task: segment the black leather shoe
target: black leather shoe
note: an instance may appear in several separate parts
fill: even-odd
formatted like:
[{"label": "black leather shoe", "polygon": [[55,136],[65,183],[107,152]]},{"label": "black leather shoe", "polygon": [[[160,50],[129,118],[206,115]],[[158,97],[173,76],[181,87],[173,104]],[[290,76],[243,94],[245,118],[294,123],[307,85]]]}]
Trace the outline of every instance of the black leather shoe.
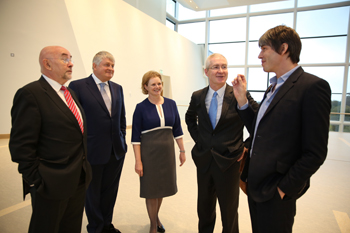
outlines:
[{"label": "black leather shoe", "polygon": [[103,231],[101,232],[104,233],[122,233],[117,229],[115,228],[113,224],[109,224],[111,225],[108,227],[104,227]]},{"label": "black leather shoe", "polygon": [[157,232],[165,232],[165,229],[163,225],[159,226],[157,226]]}]

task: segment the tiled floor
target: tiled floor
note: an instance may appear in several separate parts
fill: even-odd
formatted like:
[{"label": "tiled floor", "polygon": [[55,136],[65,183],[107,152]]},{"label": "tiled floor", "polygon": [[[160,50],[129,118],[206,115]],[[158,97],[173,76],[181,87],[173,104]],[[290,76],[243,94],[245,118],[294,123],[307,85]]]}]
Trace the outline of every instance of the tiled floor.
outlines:
[{"label": "tiled floor", "polygon": [[[350,232],[350,133],[337,133],[331,132],[330,134],[328,158],[318,172],[312,177],[310,190],[297,202],[297,214],[294,226],[294,233],[341,233]],[[197,192],[195,167],[190,154],[193,143],[185,127],[183,127],[185,135],[184,137],[187,159],[183,167],[178,167],[177,174],[179,192],[174,196],[165,198],[160,212],[160,217],[168,233],[174,232],[193,233],[197,232],[196,198]],[[8,149],[8,139],[1,139],[0,145],[0,233],[18,233],[27,232],[31,212],[30,197],[28,196],[26,201],[22,202],[22,186],[21,177],[17,171],[17,165],[11,161]],[[113,224],[124,233],[147,233],[149,228],[149,222],[145,206],[144,199],[139,198],[139,180],[134,170],[134,156],[130,143],[129,148],[123,169],[117,202],[115,207]],[[251,233],[248,207],[245,194],[241,192],[240,200],[239,215],[240,233]],[[218,209],[215,233],[221,232],[220,214]],[[82,233],[86,232],[87,219],[84,215]],[[130,130],[127,131],[128,142],[130,142]]]}]

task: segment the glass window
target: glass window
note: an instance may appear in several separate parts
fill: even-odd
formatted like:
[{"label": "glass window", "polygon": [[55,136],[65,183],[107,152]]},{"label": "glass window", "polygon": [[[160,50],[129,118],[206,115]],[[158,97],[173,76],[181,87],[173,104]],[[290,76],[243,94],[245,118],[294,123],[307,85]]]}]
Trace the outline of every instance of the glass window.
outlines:
[{"label": "glass window", "polygon": [[347,34],[348,26],[349,11],[350,7],[341,7],[337,8],[334,8],[318,10],[298,12],[297,17],[296,31],[297,31],[300,37],[310,37],[321,36],[338,35],[342,35]]},{"label": "glass window", "polygon": [[249,92],[254,100],[255,100],[259,105],[262,100],[264,95],[264,92],[250,92],[249,90]]},{"label": "glass window", "polygon": [[[332,94],[331,97],[331,102],[332,104],[331,109],[331,113],[340,113],[341,105],[341,101],[342,95],[340,94]],[[331,114],[330,116],[330,120],[333,121],[339,121],[340,119],[340,115],[338,114]]]},{"label": "glass window", "polygon": [[187,9],[189,8],[184,7],[180,4],[179,3],[178,15],[178,19],[181,20],[187,20],[192,19],[205,18],[206,16],[206,11],[198,11],[198,12],[193,10]]},{"label": "glass window", "polygon": [[319,5],[328,4],[332,3],[345,2],[349,0],[298,0],[298,7],[312,6]]},{"label": "glass window", "polygon": [[235,19],[216,20],[210,21],[209,24],[210,27],[209,40],[210,43],[223,42],[244,41],[246,40],[246,18],[233,18]]},{"label": "glass window", "polygon": [[[350,114],[350,74],[350,70],[349,68],[348,75],[347,87],[346,98],[346,102],[345,113]],[[350,121],[350,115],[345,115],[345,121]]]},{"label": "glass window", "polygon": [[174,17],[176,17],[175,14],[176,4],[174,0],[167,0],[166,3],[166,12]]},{"label": "glass window", "polygon": [[196,22],[198,23],[179,24],[178,27],[178,33],[184,36],[195,43],[200,44],[205,43],[205,22]]},{"label": "glass window", "polygon": [[210,10],[210,17],[221,16],[227,15],[231,15],[238,14],[247,13],[247,6],[237,6],[239,7],[234,7],[224,8],[220,9]]},{"label": "glass window", "polygon": [[310,39],[302,39],[302,49],[300,57],[300,63],[309,63],[313,64],[318,63],[334,63],[345,62],[346,48],[346,44],[347,36],[341,37],[322,38]]},{"label": "glass window", "polygon": [[348,122],[350,121],[350,114],[349,116],[350,112],[350,95],[348,92],[346,96],[346,101],[345,112],[347,115],[346,114],[344,120]]},{"label": "glass window", "polygon": [[350,125],[344,125],[343,132],[350,132]]},{"label": "glass window", "polygon": [[258,57],[260,53],[261,50],[259,46],[258,47],[258,42],[249,42],[248,47],[248,64],[251,65],[261,65],[261,61]]},{"label": "glass window", "polygon": [[329,131],[339,132],[339,125],[333,125],[331,124],[329,128]]},{"label": "glass window", "polygon": [[237,74],[244,74],[244,68],[228,68],[228,77],[227,81],[226,81],[228,85],[232,86],[232,83],[230,83],[234,80],[233,79],[237,77]]},{"label": "glass window", "polygon": [[209,44],[209,53],[219,53],[226,57],[227,61],[228,61],[228,65],[244,65],[245,61],[245,42],[241,43],[235,43],[215,44]]},{"label": "glass window", "polygon": [[250,68],[248,69],[247,82],[247,88],[248,90],[261,91],[265,92],[265,91],[270,84],[269,83],[268,73],[264,72],[262,68]]},{"label": "glass window", "polygon": [[172,30],[175,30],[175,24],[167,19],[166,22],[166,26]]},{"label": "glass window", "polygon": [[329,84],[331,88],[332,93],[342,93],[343,86],[344,72],[344,67],[339,66],[336,66],[332,67],[303,67],[304,71],[310,73],[319,77],[326,80]]},{"label": "glass window", "polygon": [[257,40],[269,29],[282,24],[291,27],[293,27],[293,13],[282,13],[284,14],[279,14],[267,15],[250,17],[249,36],[249,40]]},{"label": "glass window", "polygon": [[250,12],[258,12],[267,11],[284,9],[293,8],[294,6],[294,0],[287,0],[289,1],[284,0],[286,1],[281,1],[266,3],[259,4],[255,4],[250,6]]}]

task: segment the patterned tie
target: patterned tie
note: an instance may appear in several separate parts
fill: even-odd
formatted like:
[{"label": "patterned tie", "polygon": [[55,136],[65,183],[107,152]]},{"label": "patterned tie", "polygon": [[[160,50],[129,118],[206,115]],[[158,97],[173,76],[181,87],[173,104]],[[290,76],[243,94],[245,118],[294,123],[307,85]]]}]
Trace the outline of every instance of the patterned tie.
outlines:
[{"label": "patterned tie", "polygon": [[61,89],[62,90],[64,91],[64,95],[68,106],[69,108],[72,112],[77,120],[79,125],[82,132],[83,133],[84,133],[84,129],[82,121],[79,113],[74,102],[70,93],[66,87],[64,86],[62,86]]},{"label": "patterned tie", "polygon": [[110,99],[107,94],[104,87],[105,87],[105,85],[107,84],[103,83],[98,84],[100,85],[100,91],[104,101],[108,110],[111,116],[111,103]]},{"label": "patterned tie", "polygon": [[213,129],[215,128],[216,124],[217,109],[217,105],[218,105],[216,96],[219,94],[216,92],[214,92],[210,105],[209,110],[209,116]]}]

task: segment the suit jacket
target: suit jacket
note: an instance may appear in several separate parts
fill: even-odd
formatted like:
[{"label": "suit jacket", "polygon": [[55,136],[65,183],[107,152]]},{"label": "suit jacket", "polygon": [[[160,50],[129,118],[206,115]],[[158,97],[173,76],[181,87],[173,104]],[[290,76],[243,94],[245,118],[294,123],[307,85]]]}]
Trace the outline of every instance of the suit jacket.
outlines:
[{"label": "suit jacket", "polygon": [[84,79],[73,81],[70,83],[69,87],[74,90],[85,112],[87,121],[88,147],[88,160],[92,165],[103,164],[107,164],[113,151],[117,159],[120,159],[124,157],[127,150],[127,147],[125,139],[126,131],[126,123],[123,90],[121,86],[108,80],[108,85],[110,89],[112,107],[111,116],[107,108],[100,92],[91,74],[90,76]]},{"label": "suit jacket", "polygon": [[[91,168],[86,159],[87,150],[86,131],[82,134],[77,120],[69,108],[45,79],[42,77],[37,81],[33,82],[19,89],[15,95],[11,112],[12,120],[12,127],[10,136],[9,147],[13,161],[19,163],[18,169],[23,178],[24,192],[24,196],[29,192],[29,188],[34,185],[38,193],[49,199],[65,199],[71,196],[77,189],[82,171],[82,168],[85,172],[85,184],[87,188],[91,178]],[[86,130],[86,121],[84,112],[73,92],[69,89],[73,98],[81,112],[84,123],[84,127]]]},{"label": "suit jacket", "polygon": [[[270,104],[259,124],[255,136],[252,154],[251,158],[248,158],[241,177],[244,181],[248,180],[248,193],[256,202],[263,202],[272,198],[276,191],[277,186],[290,198],[297,198],[304,194],[309,186],[310,178],[318,169],[325,160],[327,153],[327,149],[329,126],[329,119],[331,104],[331,91],[328,83],[324,80],[305,72],[301,67],[294,71],[281,87]],[[256,115],[251,108],[239,112],[247,127],[250,132],[254,133],[256,119]]]},{"label": "suit jacket", "polygon": [[[213,130],[205,104],[205,99],[210,86],[197,91],[192,94],[190,105],[186,113],[185,119],[191,136],[195,142],[195,144],[192,150],[192,157],[199,171],[204,173],[208,169],[213,158],[223,172],[231,166],[241,156],[244,147],[243,136],[243,129],[244,125],[237,112],[236,109],[237,102],[234,96],[232,87],[227,85],[225,91],[222,108],[221,116],[215,128]],[[247,96],[251,105],[257,107],[257,105],[248,92],[247,92]]]}]

